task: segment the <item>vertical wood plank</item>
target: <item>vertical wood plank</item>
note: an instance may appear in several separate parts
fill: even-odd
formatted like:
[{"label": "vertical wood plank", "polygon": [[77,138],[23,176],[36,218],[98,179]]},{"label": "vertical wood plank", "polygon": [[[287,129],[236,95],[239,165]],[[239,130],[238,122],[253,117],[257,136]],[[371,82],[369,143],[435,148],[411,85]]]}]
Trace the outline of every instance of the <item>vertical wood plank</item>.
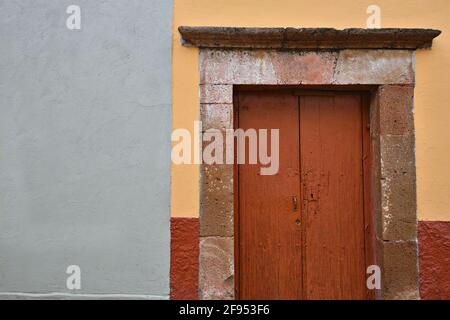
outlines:
[{"label": "vertical wood plank", "polygon": [[334,96],[301,96],[300,101],[300,124],[302,175],[302,185],[305,231],[304,237],[305,259],[304,281],[307,299],[362,299],[366,298],[365,279],[365,255],[362,144],[362,129],[361,99],[359,95],[336,95]]},{"label": "vertical wood plank", "polygon": [[239,95],[239,128],[246,129],[280,129],[279,171],[276,175],[268,176],[260,175],[260,165],[252,165],[247,163],[239,166],[239,256],[240,268],[239,273],[240,299],[300,299],[302,294],[301,265],[301,229],[297,221],[300,216],[300,209],[293,210],[293,196],[300,200],[299,161],[299,144],[298,97],[278,92],[246,92]]}]

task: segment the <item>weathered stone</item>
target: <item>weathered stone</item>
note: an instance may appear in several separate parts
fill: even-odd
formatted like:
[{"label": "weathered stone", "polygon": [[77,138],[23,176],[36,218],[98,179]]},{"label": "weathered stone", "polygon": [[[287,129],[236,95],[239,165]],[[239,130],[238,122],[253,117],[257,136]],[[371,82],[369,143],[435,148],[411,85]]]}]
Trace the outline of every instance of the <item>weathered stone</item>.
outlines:
[{"label": "weathered stone", "polygon": [[288,51],[284,52],[255,50],[210,50],[206,49],[200,51],[200,62],[201,66],[200,79],[200,83],[205,84],[294,84],[327,84],[331,83],[335,64],[337,57],[337,53],[327,52],[310,52]]},{"label": "weathered stone", "polygon": [[398,28],[368,29],[352,28],[341,30],[330,28],[259,28],[237,27],[200,27],[180,26],[178,29],[183,38],[183,45],[214,48],[285,48],[308,49],[336,49],[353,48],[364,49],[368,48],[375,49],[414,49],[431,47],[432,39],[438,36],[441,32],[433,29],[402,29]]},{"label": "weathered stone", "polygon": [[381,181],[382,183],[381,174],[381,169],[379,148],[380,148],[379,138],[372,138],[372,161],[371,184],[372,204],[375,226],[375,233],[378,238],[382,238],[383,236],[382,202],[381,191]]},{"label": "weathered stone", "polygon": [[201,110],[202,130],[217,129],[222,131],[227,129],[231,129],[233,125],[233,104],[201,104]]},{"label": "weathered stone", "polygon": [[397,50],[344,50],[339,52],[333,83],[337,84],[414,84],[413,51]]},{"label": "weathered stone", "polygon": [[233,253],[234,245],[233,237],[206,237],[200,239],[200,264],[199,277],[200,299],[210,300],[213,299],[219,299],[221,300],[234,298],[234,257]]},{"label": "weathered stone", "polygon": [[214,103],[221,104],[219,103],[229,104],[233,104],[233,89],[232,85],[214,85],[206,84],[204,85],[200,85],[200,103]]},{"label": "weathered stone", "polygon": [[[346,50],[339,52],[318,51],[232,50],[200,49],[201,102],[206,103],[200,106],[205,129],[213,127],[222,131],[228,126],[232,128],[233,85],[248,84],[286,85],[307,84],[366,84],[379,86],[379,92],[372,95],[370,123],[372,146],[372,191],[378,241],[377,250],[379,263],[386,266],[384,279],[385,297],[389,299],[402,298],[418,298],[417,287],[416,208],[414,137],[412,102],[414,76],[412,51],[396,50]],[[206,239],[229,240],[232,248],[233,224],[233,169],[231,165],[202,165],[201,235]],[[216,266],[218,278],[210,274],[208,265],[202,266],[201,297],[222,299],[233,297],[233,270],[227,273],[223,270],[232,265],[234,255],[212,243],[206,251],[200,253],[200,260]]]},{"label": "weathered stone", "polygon": [[372,92],[371,96],[370,107],[370,132],[372,140],[378,138],[379,138],[380,130],[380,113],[379,94],[378,89],[376,92]]},{"label": "weathered stone", "polygon": [[350,49],[354,48],[359,49],[413,49],[431,46],[431,39],[440,34],[439,30],[385,28],[381,29],[371,29],[351,28],[342,30],[338,30],[331,28],[286,28],[286,33],[283,47],[290,48],[333,49]]},{"label": "weathered stone", "polygon": [[385,177],[389,175],[399,174],[414,173],[415,171],[414,136],[412,135],[399,136],[389,135],[381,135],[380,138],[381,168],[382,177]]},{"label": "weathered stone", "polygon": [[184,45],[191,46],[221,48],[281,48],[285,30],[284,28],[253,28],[231,27],[200,27],[180,26],[178,29],[182,37]]},{"label": "weathered stone", "polygon": [[375,229],[377,237],[382,238],[382,224],[381,191],[381,161],[380,148],[379,125],[379,102],[378,94],[371,94],[370,111],[370,126],[371,146],[372,150],[371,155],[372,156],[371,163],[372,168],[371,173],[371,186],[373,213],[375,217]]},{"label": "weathered stone", "polygon": [[419,299],[419,283],[417,263],[417,241],[395,242],[380,241],[382,255],[383,267],[382,266],[383,273],[382,274],[383,298],[388,300],[397,299],[405,300],[410,299]]},{"label": "weathered stone", "polygon": [[215,165],[202,165],[202,186],[203,184],[201,199],[202,210],[201,211],[201,221],[200,232],[201,236],[233,236],[234,232],[233,225],[233,165],[219,164]]},{"label": "weathered stone", "polygon": [[206,50],[200,50],[200,83],[213,84],[277,84],[276,76],[271,62],[270,55],[267,51],[231,50]]},{"label": "weathered stone", "polygon": [[380,87],[379,93],[380,115],[380,134],[398,135],[413,134],[414,132],[413,105],[414,86],[384,85]]},{"label": "weathered stone", "polygon": [[415,238],[417,234],[416,206],[415,197],[411,196],[415,193],[415,187],[414,180],[399,176],[395,177],[390,177],[382,180],[382,236],[384,240],[410,240]]},{"label": "weathered stone", "polygon": [[380,136],[381,154],[381,196],[382,218],[382,238],[385,240],[409,240],[416,239],[417,235],[416,198],[416,183],[414,153],[414,136]]},{"label": "weathered stone", "polygon": [[303,52],[289,51],[279,54],[271,53],[271,59],[273,67],[275,71],[276,77],[278,84],[327,84],[331,83],[333,76],[334,68],[337,58],[337,53],[333,52]]}]

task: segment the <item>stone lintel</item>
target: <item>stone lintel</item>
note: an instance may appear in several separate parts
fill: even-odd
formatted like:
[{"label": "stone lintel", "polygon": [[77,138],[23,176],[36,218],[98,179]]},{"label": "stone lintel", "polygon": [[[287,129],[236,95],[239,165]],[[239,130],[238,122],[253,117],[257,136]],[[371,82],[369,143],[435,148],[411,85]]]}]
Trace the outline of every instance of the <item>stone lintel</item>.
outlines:
[{"label": "stone lintel", "polygon": [[431,48],[432,40],[440,34],[441,30],[414,28],[388,28],[374,29],[352,28],[340,30],[329,28],[258,28],[236,27],[212,27],[180,26],[178,29],[182,37],[183,45],[205,48],[240,48],[263,49],[302,49],[309,50],[326,49],[330,50],[335,49],[404,49],[413,50],[423,48]]}]

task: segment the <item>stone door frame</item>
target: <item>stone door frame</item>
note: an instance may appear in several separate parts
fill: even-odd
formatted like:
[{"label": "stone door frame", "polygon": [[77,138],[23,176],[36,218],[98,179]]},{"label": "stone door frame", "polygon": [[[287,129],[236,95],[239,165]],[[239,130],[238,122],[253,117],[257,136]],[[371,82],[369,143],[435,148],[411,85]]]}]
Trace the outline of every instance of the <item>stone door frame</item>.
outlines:
[{"label": "stone door frame", "polygon": [[[432,39],[441,32],[428,29],[349,29],[345,30],[323,29],[179,27],[184,44],[199,47],[200,81],[200,113],[204,131],[212,128],[222,130],[233,129],[233,94],[238,86],[252,85],[285,86],[340,89],[360,87],[371,92],[370,111],[370,130],[372,146],[372,208],[375,217],[376,249],[376,260],[381,269],[382,288],[376,293],[379,299],[419,299],[415,149],[413,101],[414,91],[414,49],[431,47]],[[201,165],[201,177],[199,283],[199,299],[233,299],[235,294],[234,267],[234,224],[233,165]]]}]

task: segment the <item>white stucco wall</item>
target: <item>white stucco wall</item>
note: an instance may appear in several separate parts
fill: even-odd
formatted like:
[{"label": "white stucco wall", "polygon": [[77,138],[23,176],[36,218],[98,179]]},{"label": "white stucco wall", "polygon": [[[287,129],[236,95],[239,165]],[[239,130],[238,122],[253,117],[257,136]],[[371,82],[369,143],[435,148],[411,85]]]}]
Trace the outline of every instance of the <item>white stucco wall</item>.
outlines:
[{"label": "white stucco wall", "polygon": [[[0,0],[0,296],[7,297],[32,293],[70,297],[74,294],[132,295],[129,297],[167,298],[169,293],[169,215],[171,100],[171,34],[172,0]],[[69,290],[66,286],[66,267],[77,264],[81,269],[82,290]],[[81,7],[81,30],[68,30],[66,26],[66,8],[73,3]]]}]

